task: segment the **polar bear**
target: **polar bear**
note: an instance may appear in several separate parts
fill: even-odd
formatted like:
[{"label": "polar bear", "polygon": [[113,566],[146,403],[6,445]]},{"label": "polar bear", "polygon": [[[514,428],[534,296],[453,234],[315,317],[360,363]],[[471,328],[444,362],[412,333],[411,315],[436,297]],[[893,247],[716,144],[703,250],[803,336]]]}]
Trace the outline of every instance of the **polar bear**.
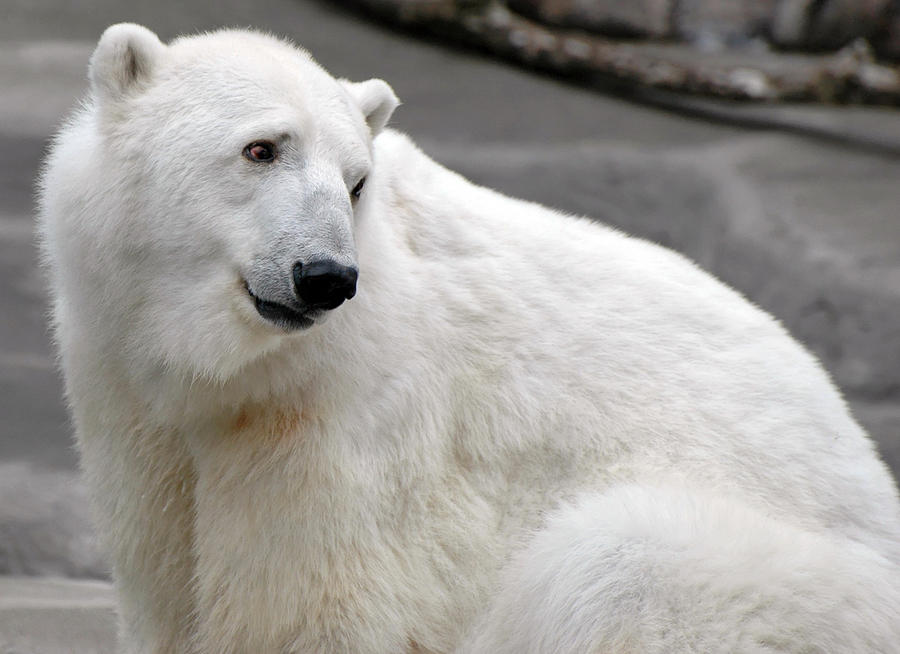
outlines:
[{"label": "polar bear", "polygon": [[775,320],[674,252],[603,226],[479,188],[429,159],[404,136],[384,128],[398,102],[386,82],[335,80],[299,48],[261,33],[225,30],[163,43],[146,28],[122,23],[105,31],[90,61],[90,97],[59,132],[41,179],[40,226],[66,389],[99,528],[111,558],[119,601],[121,651],[131,654],[350,653],[900,652],[900,505],[893,481],[827,375]]}]

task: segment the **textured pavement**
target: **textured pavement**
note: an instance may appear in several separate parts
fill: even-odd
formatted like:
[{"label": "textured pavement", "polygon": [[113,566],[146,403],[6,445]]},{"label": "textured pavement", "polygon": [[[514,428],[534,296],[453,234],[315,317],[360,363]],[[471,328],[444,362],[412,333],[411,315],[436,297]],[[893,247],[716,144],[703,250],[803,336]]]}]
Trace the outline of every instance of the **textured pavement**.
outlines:
[{"label": "textured pavement", "polygon": [[[458,52],[385,29],[328,4],[310,0],[136,3],[127,9],[114,0],[74,3],[57,0],[10,0],[0,11],[0,215],[0,574],[102,575],[103,567],[91,539],[58,377],[45,326],[46,301],[33,246],[32,185],[48,136],[85,89],[85,65],[96,40],[106,25],[122,20],[145,23],[167,40],[179,33],[225,25],[254,26],[295,38],[335,75],[356,79],[378,76],[388,80],[404,103],[391,121],[437,159],[482,184],[571,212],[590,215],[683,251],[784,321],[792,332],[818,354],[844,390],[857,417],[871,432],[895,472],[900,470],[900,112],[884,109],[740,108],[738,121],[728,107],[708,105],[704,112],[727,120],[712,123],[690,115],[633,103],[524,72],[468,52]],[[10,608],[0,609],[0,653],[57,650],[3,649]],[[0,582],[0,607],[8,607],[18,594]],[[792,125],[793,131],[764,129],[769,122]],[[810,125],[828,138],[803,136]],[[112,633],[99,623],[101,641]]]}]

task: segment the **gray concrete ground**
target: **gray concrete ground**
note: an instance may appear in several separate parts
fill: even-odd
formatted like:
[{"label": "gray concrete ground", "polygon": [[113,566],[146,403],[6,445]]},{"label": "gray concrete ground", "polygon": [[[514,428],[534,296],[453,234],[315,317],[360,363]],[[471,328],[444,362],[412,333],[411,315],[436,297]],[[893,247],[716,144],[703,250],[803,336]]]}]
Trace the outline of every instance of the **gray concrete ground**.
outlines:
[{"label": "gray concrete ground", "polygon": [[[390,81],[404,103],[392,121],[437,159],[483,184],[575,213],[587,214],[682,250],[772,312],[821,357],[845,392],[857,417],[870,430],[895,473],[900,469],[900,160],[900,113],[884,109],[760,108],[740,110],[754,121],[774,120],[801,126],[810,123],[835,138],[817,139],[779,131],[710,122],[581,89],[386,30],[329,5],[312,0],[243,0],[130,3],[113,1],[6,0],[0,12],[0,202],[0,573],[97,576],[105,569],[91,537],[59,383],[45,327],[45,294],[33,250],[32,185],[48,135],[83,91],[87,58],[104,26],[122,20],[142,21],[166,39],[179,33],[225,25],[254,26],[295,38],[336,75],[359,79],[377,75]],[[112,632],[107,592],[90,587],[0,578],[0,652],[108,651]]]},{"label": "gray concrete ground", "polygon": [[0,577],[0,654],[108,654],[114,650],[115,620],[113,595],[108,583],[90,580],[78,580],[26,577]]}]

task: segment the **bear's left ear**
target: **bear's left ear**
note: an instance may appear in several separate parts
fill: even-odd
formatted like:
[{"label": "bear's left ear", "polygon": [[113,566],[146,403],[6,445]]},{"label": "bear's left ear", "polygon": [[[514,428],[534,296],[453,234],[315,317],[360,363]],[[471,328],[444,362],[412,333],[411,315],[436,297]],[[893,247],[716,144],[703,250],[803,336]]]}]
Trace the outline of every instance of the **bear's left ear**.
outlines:
[{"label": "bear's left ear", "polygon": [[353,83],[346,80],[340,80],[344,87],[349,93],[361,110],[373,136],[377,135],[387,123],[399,102],[391,87],[381,79],[371,79],[363,82]]}]

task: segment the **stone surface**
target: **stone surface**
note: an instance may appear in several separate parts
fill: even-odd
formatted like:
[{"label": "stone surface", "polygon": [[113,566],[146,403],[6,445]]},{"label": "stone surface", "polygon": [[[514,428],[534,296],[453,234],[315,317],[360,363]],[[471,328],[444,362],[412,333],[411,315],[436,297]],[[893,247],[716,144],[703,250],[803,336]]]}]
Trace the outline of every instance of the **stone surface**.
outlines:
[{"label": "stone surface", "polygon": [[108,569],[94,537],[85,488],[78,474],[72,471],[42,469],[32,464],[13,461],[0,461],[0,566],[0,575],[32,575],[101,578],[108,576]]},{"label": "stone surface", "polygon": [[[309,0],[223,0],[219,3],[168,0],[124,6],[117,0],[91,0],[88,10],[57,0],[8,0],[0,17],[0,142],[8,156],[0,158],[0,416],[0,558],[9,570],[39,574],[100,575],[105,571],[92,539],[84,492],[78,483],[62,394],[45,325],[46,298],[32,243],[32,185],[47,137],[84,90],[86,64],[97,37],[108,24],[122,19],[143,22],[167,39],[179,33],[228,25],[254,25],[298,40],[330,71],[355,80],[377,75],[390,81],[403,102],[392,124],[411,135],[432,156],[484,185],[579,214],[591,215],[687,253],[785,322],[789,329],[819,355],[845,392],[858,419],[870,430],[895,473],[900,469],[900,160],[900,112],[883,108],[735,104],[675,96],[645,96],[645,105],[535,75],[465,51],[454,51],[363,20],[357,13]],[[12,595],[8,587],[0,586],[0,599]],[[43,613],[39,620],[56,621],[55,614]]]},{"label": "stone surface", "polygon": [[114,651],[116,624],[112,591],[108,583],[47,578],[0,577],[0,654],[108,654]]}]

